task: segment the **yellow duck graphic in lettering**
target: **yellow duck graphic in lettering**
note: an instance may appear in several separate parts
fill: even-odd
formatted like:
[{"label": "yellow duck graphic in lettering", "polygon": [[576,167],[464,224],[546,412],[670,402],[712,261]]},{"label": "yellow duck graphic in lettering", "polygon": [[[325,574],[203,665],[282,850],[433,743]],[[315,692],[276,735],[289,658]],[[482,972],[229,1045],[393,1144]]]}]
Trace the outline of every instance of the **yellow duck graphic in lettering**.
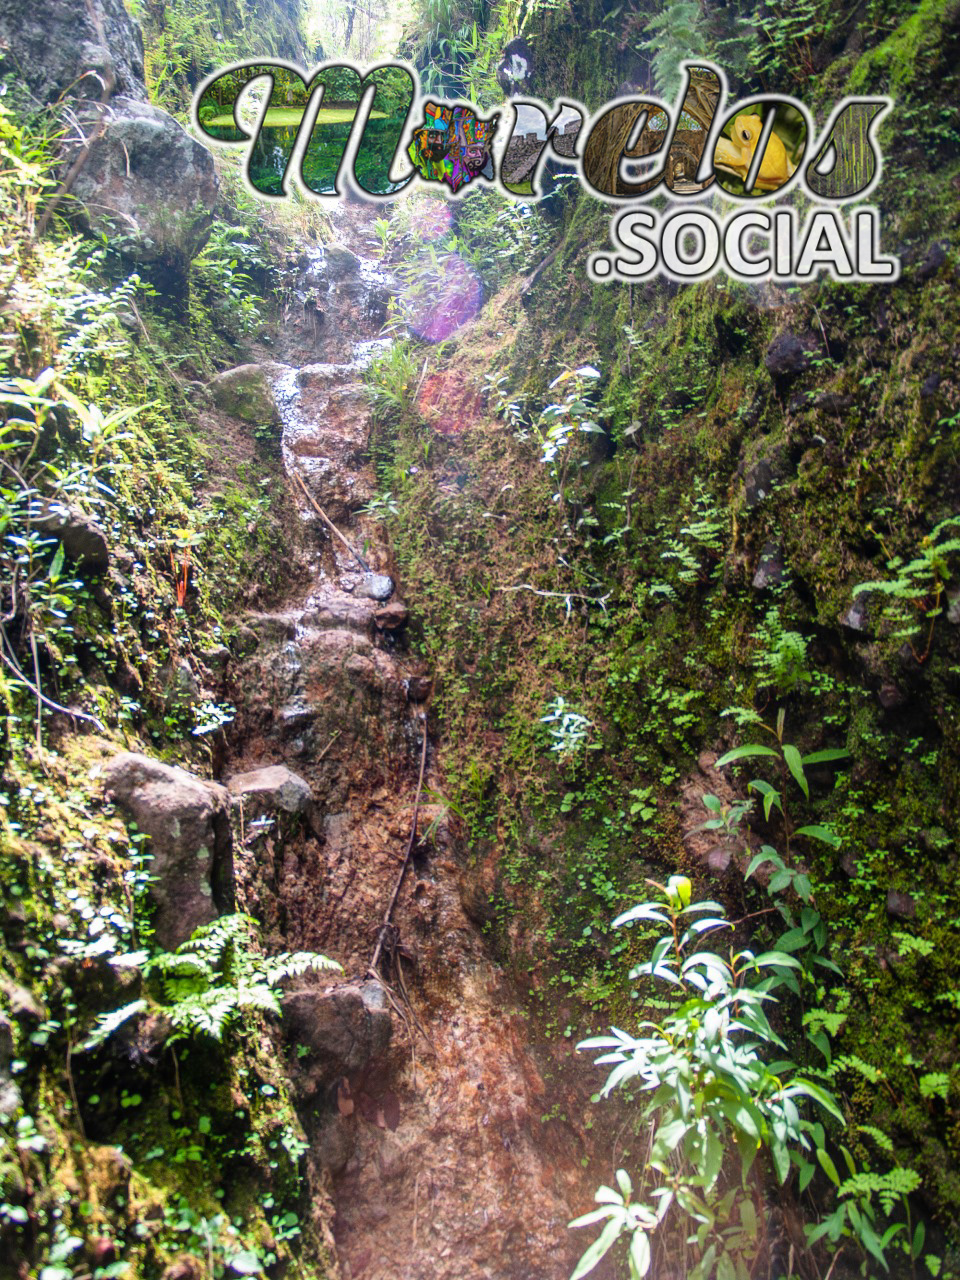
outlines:
[{"label": "yellow duck graphic in lettering", "polygon": [[[735,118],[732,139],[720,137],[716,144],[714,156],[715,167],[734,174],[745,182],[754,158],[754,154],[763,129],[763,121],[759,115],[740,115]],[[790,161],[783,143],[775,132],[771,132],[764,151],[759,171],[754,186],[754,190],[768,191],[775,190],[787,182],[796,170],[796,165]]]}]

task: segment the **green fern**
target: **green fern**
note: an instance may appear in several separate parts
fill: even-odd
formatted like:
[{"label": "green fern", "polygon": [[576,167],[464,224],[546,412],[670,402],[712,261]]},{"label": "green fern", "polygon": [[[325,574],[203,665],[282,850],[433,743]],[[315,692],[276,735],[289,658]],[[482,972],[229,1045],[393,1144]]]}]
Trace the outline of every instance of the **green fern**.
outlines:
[{"label": "green fern", "polygon": [[247,1009],[279,1014],[280,1006],[274,990],[285,980],[311,970],[338,970],[340,965],[320,954],[308,952],[286,953],[265,957],[254,951],[255,920],[241,913],[225,916],[199,928],[174,952],[154,955],[145,967],[145,973],[161,975],[167,1013],[175,1030],[173,1040],[204,1033],[219,1041]]},{"label": "green fern", "polygon": [[661,12],[647,20],[645,30],[646,38],[637,47],[650,56],[654,82],[658,93],[668,102],[673,100],[681,84],[680,66],[683,61],[707,55],[707,44],[701,5],[695,0],[670,0]]},{"label": "green fern", "polygon": [[839,1187],[839,1196],[851,1195],[861,1199],[869,1199],[874,1193],[878,1196],[884,1213],[889,1216],[902,1198],[912,1194],[921,1184],[920,1176],[913,1169],[897,1166],[882,1174],[864,1170],[856,1172],[845,1180]]},{"label": "green fern", "polygon": [[[906,562],[901,556],[888,556],[886,567],[893,576],[881,581],[860,583],[853,590],[854,598],[866,591],[886,598],[881,612],[889,638],[894,641],[907,641],[919,663],[925,661],[931,650],[935,621],[942,614],[946,585],[955,577],[960,549],[960,537],[944,537],[944,530],[960,528],[960,516],[943,520],[922,539],[914,557]],[[926,643],[922,652],[918,654],[912,642],[926,630]]]},{"label": "green fern", "polygon": [[148,1001],[138,999],[118,1009],[99,1016],[93,1030],[78,1048],[78,1052],[88,1051],[98,1047],[102,1044],[124,1023],[132,1017],[146,1010]]},{"label": "green fern", "polygon": [[[340,964],[312,951],[263,956],[255,949],[256,923],[249,915],[238,913],[222,917],[195,930],[191,937],[173,952],[160,952],[146,959],[145,953],[132,953],[129,959],[141,963],[144,976],[159,975],[164,998],[159,1006],[174,1028],[168,1042],[203,1034],[222,1042],[225,1033],[249,1010],[280,1014],[276,990],[284,980],[298,976],[309,970],[340,970]],[[146,999],[140,999],[99,1016],[93,1029],[79,1047],[79,1052],[97,1049],[125,1023],[149,1007]]]}]

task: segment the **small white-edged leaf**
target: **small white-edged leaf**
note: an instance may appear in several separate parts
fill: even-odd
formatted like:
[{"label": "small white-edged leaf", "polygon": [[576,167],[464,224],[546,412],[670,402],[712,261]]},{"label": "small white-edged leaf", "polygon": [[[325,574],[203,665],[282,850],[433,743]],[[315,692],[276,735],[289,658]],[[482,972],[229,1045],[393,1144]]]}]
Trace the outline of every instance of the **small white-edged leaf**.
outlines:
[{"label": "small white-edged leaf", "polygon": [[642,1228],[638,1228],[633,1234],[628,1255],[629,1261],[633,1274],[638,1280],[647,1274],[650,1266],[651,1256],[649,1241],[646,1233]]},{"label": "small white-edged leaf", "polygon": [[623,1226],[623,1217],[618,1215],[610,1220],[599,1237],[583,1254],[569,1280],[580,1280],[591,1272],[610,1249],[620,1234]]}]

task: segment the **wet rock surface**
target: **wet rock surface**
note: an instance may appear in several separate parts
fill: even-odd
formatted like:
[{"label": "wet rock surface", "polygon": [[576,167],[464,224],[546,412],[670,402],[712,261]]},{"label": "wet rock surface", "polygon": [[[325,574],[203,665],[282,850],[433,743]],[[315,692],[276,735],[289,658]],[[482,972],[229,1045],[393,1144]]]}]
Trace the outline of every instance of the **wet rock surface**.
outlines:
[{"label": "wet rock surface", "polygon": [[[367,449],[371,424],[362,367],[388,344],[378,338],[380,277],[366,257],[363,226],[349,205],[338,222],[346,252],[305,257],[303,286],[346,308],[327,324],[327,337],[305,342],[313,358],[298,366],[292,339],[281,354],[291,365],[276,377],[275,396],[282,422],[283,455],[303,523],[317,538],[316,577],[306,592],[274,612],[248,615],[243,621],[251,640],[233,653],[229,696],[238,708],[235,757],[227,765],[233,791],[250,772],[281,765],[304,780],[322,817],[317,836],[308,831],[266,863],[259,853],[244,856],[266,914],[279,922],[278,947],[320,951],[343,964],[343,976],[315,976],[285,998],[284,1019],[292,1077],[315,1161],[334,1175],[335,1233],[343,1280],[566,1280],[584,1244],[565,1224],[591,1205],[597,1177],[582,1168],[588,1133],[577,1121],[541,1123],[552,1100],[530,1046],[526,1021],[508,981],[488,955],[480,931],[464,909],[461,892],[466,854],[442,807],[422,802],[418,819],[418,842],[382,941],[379,970],[392,992],[387,1000],[369,969],[410,836],[422,738],[429,725],[430,673],[405,648],[407,613],[416,610],[415,593],[407,600],[377,529],[358,509],[375,490]],[[302,491],[295,474],[366,566],[331,532]],[[427,754],[426,787],[441,787],[432,743]],[[582,1105],[599,1081],[583,1063]]]},{"label": "wet rock surface", "polygon": [[91,0],[90,4],[78,5],[72,0],[37,0],[28,4],[21,0],[0,0],[0,49],[9,49],[18,77],[24,77],[33,94],[44,103],[55,100],[65,89],[98,99],[102,93],[102,78],[113,75],[119,92],[146,99],[142,39],[139,29],[120,0]]},{"label": "wet rock surface", "polygon": [[392,1032],[392,1019],[384,991],[376,982],[367,982],[356,985],[345,983],[329,991],[301,990],[290,992],[283,1000],[283,1023],[286,1036],[307,1051],[309,1063],[305,1073],[310,1079],[314,1091],[323,1084],[335,1083],[344,1076],[359,1072],[373,1059],[383,1054],[389,1045]]}]

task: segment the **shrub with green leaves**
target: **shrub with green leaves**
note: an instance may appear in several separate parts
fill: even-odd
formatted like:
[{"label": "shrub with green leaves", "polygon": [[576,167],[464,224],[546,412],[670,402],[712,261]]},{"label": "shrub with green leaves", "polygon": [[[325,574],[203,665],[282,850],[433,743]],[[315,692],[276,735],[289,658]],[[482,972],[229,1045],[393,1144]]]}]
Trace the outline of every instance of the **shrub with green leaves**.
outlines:
[{"label": "shrub with green leaves", "polygon": [[[770,1267],[765,1198],[768,1185],[785,1186],[794,1174],[801,1193],[821,1169],[837,1189],[836,1207],[828,1217],[807,1229],[809,1248],[824,1239],[836,1252],[850,1245],[861,1257],[861,1275],[875,1274],[876,1263],[887,1270],[887,1248],[909,1223],[906,1198],[920,1182],[913,1170],[896,1168],[885,1175],[857,1167],[847,1146],[837,1144],[848,1175],[842,1180],[830,1151],[825,1124],[844,1125],[840,1099],[797,1064],[767,1015],[801,965],[788,951],[719,950],[703,945],[710,936],[733,928],[718,902],[692,900],[690,879],[676,874],[664,885],[649,881],[659,895],[619,916],[614,927],[646,921],[665,927],[646,961],[631,971],[631,978],[649,977],[671,989],[674,1006],[656,1022],[643,1021],[635,1034],[616,1028],[577,1047],[602,1051],[597,1063],[613,1065],[601,1096],[621,1088],[641,1097],[640,1125],[649,1135],[648,1155],[637,1185],[626,1170],[617,1170],[615,1188],[603,1186],[596,1192],[597,1208],[573,1221],[574,1228],[604,1224],[601,1234],[584,1253],[570,1280],[586,1277],[620,1237],[627,1237],[630,1280],[650,1273],[656,1251],[689,1280],[750,1280],[763,1260]],[[879,1220],[896,1210],[906,1218],[882,1229]],[[916,1257],[924,1239],[912,1233],[906,1251]]]}]

